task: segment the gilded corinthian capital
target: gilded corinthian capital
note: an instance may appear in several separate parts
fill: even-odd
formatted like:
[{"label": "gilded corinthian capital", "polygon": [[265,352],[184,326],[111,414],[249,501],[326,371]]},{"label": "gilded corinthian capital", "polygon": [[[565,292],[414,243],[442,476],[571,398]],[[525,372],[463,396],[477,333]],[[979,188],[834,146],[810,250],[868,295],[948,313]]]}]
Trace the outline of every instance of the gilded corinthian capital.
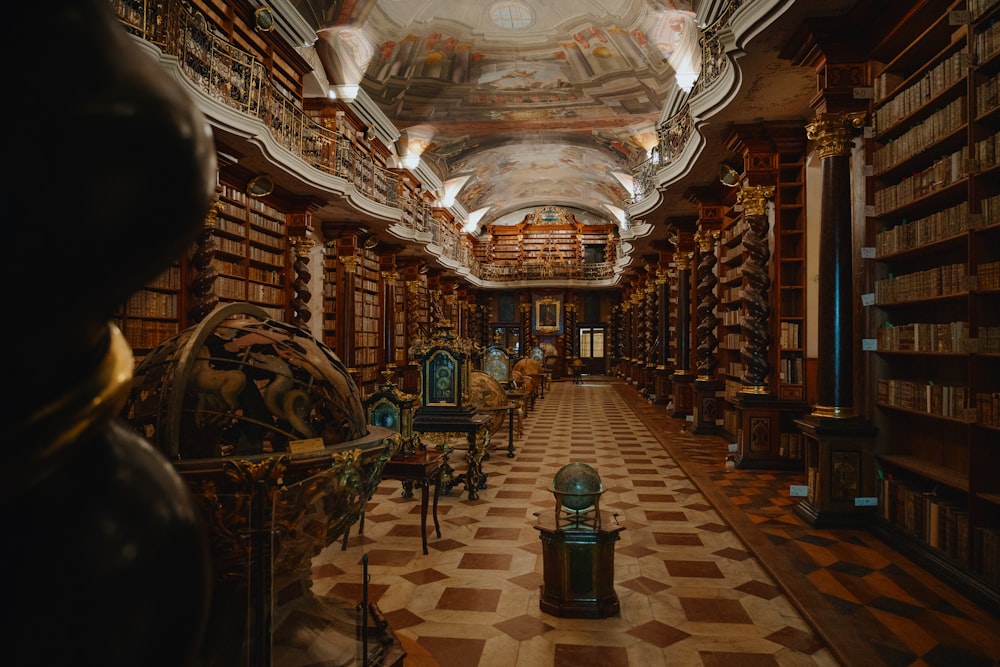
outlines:
[{"label": "gilded corinthian capital", "polygon": [[750,186],[748,185],[741,188],[738,194],[738,200],[744,205],[744,212],[746,216],[763,216],[766,211],[767,200],[773,197],[775,193],[775,186]]},{"label": "gilded corinthian capital", "polygon": [[807,138],[816,141],[816,149],[821,159],[829,157],[850,155],[851,149],[851,143],[857,129],[863,127],[867,114],[864,110],[854,112],[844,112],[822,113],[817,114],[814,120],[806,125]]}]

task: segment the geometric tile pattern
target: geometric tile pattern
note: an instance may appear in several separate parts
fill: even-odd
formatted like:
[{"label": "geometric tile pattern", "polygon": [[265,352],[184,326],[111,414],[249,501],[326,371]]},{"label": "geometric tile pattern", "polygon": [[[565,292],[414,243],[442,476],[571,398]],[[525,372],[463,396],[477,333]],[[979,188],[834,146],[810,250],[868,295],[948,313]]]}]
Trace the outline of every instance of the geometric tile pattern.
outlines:
[{"label": "geometric tile pattern", "polygon": [[[429,531],[427,556],[421,552],[419,500],[402,498],[399,481],[383,480],[367,508],[364,536],[352,531],[346,550],[331,544],[313,559],[313,589],[318,595],[360,601],[363,557],[368,557],[369,597],[399,638],[444,667],[480,667],[720,665],[838,665],[832,652],[702,491],[631,407],[616,382],[588,380],[581,385],[555,381],[525,418],[523,435],[515,440],[515,458],[506,457],[506,432],[483,466],[488,478],[477,500],[470,501],[460,485],[439,500],[440,538]],[[556,502],[548,487],[559,468],[575,460],[596,468],[606,488],[599,505],[623,527],[615,547],[614,588],[620,603],[620,614],[602,619],[560,618],[541,611],[539,602],[544,566],[538,520],[553,515]],[[453,454],[452,466],[461,473],[465,464]]]},{"label": "geometric tile pattern", "polygon": [[[805,484],[804,472],[731,469],[725,466],[729,443],[713,436],[696,436],[686,431],[660,407],[649,404],[631,387],[621,383],[614,385],[623,398],[725,518],[753,554],[758,558],[820,633],[827,646],[843,664],[902,666],[1000,666],[1000,623],[996,615],[974,603],[863,529],[814,529],[792,511],[798,500],[790,495],[790,486]],[[770,639],[808,653],[813,638],[785,632]],[[766,662],[731,662],[726,651],[699,654],[702,664],[771,664]],[[754,583],[740,588],[766,598],[772,590]]]}]

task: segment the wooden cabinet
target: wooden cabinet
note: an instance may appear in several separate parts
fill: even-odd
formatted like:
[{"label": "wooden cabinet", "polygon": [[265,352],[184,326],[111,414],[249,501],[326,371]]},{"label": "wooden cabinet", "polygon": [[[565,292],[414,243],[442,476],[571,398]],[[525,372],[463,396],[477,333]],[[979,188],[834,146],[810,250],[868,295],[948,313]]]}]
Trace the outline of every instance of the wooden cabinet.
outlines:
[{"label": "wooden cabinet", "polygon": [[905,30],[921,29],[916,39],[885,53],[872,53],[876,92],[872,108],[873,136],[868,145],[872,166],[865,266],[871,291],[864,297],[868,375],[873,421],[879,431],[876,461],[883,477],[879,511],[885,531],[924,560],[995,600],[1000,598],[1000,430],[996,409],[1000,392],[1000,281],[1000,170],[997,159],[998,140],[997,75],[1000,70],[1000,5],[977,15],[976,3],[970,3],[972,22],[965,21],[965,1],[918,14],[919,26],[908,23]]}]

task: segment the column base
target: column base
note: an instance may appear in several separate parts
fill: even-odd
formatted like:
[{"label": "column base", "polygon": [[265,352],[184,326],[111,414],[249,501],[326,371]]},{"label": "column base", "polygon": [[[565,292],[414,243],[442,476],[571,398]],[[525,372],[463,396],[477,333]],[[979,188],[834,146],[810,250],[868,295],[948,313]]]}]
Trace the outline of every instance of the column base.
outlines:
[{"label": "column base", "polygon": [[796,420],[795,425],[804,434],[807,492],[806,497],[795,509],[796,514],[815,527],[855,527],[866,523],[878,512],[879,488],[875,473],[874,456],[874,441],[878,430],[861,417],[833,418],[810,415]]}]

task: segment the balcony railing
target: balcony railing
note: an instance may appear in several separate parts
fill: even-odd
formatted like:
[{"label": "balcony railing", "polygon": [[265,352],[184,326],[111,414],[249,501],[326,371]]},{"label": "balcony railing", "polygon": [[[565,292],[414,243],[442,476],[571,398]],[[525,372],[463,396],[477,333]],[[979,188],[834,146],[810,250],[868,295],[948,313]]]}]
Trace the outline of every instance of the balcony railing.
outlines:
[{"label": "balcony railing", "polygon": [[207,96],[233,109],[264,122],[275,141],[320,171],[346,180],[371,201],[400,211],[399,225],[416,232],[430,232],[442,255],[467,268],[472,276],[487,280],[517,280],[548,277],[578,278],[584,280],[603,280],[613,277],[613,264],[591,264],[560,268],[561,276],[543,276],[542,266],[537,270],[520,267],[522,274],[505,279],[497,268],[479,263],[460,241],[459,231],[435,219],[430,206],[419,197],[400,196],[400,179],[397,173],[381,165],[343,133],[323,126],[302,109],[300,100],[291,92],[274,82],[265,66],[253,55],[232,44],[227,36],[210,24],[204,15],[179,0],[109,0],[120,21],[130,33],[157,46],[165,54],[176,57],[183,74]]}]

